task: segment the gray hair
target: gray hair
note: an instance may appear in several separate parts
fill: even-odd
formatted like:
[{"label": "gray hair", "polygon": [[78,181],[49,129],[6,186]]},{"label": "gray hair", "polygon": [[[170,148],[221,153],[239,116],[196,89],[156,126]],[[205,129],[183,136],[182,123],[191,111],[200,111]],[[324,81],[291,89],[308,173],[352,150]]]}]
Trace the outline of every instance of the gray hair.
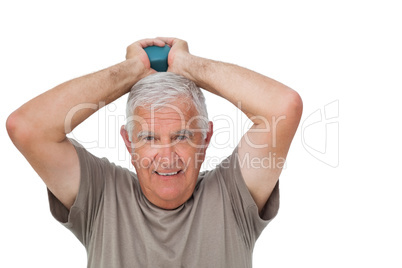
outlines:
[{"label": "gray hair", "polygon": [[130,141],[132,141],[132,135],[134,128],[134,121],[132,118],[137,107],[152,108],[158,109],[177,100],[180,97],[184,97],[189,110],[193,105],[198,113],[197,122],[203,136],[205,139],[208,128],[208,115],[204,95],[194,82],[180,75],[168,72],[159,72],[148,76],[140,80],[132,87],[127,100],[126,113],[127,120],[125,128],[128,133]]}]

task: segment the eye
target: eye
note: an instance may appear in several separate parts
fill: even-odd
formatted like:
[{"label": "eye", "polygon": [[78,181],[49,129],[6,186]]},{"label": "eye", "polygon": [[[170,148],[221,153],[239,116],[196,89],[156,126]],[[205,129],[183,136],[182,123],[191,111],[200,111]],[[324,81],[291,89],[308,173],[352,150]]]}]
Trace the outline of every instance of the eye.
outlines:
[{"label": "eye", "polygon": [[155,139],[154,136],[144,136],[143,140],[148,141],[153,141]]},{"label": "eye", "polygon": [[187,140],[188,138],[188,136],[184,135],[178,135],[177,137],[176,135],[176,140],[181,141]]}]

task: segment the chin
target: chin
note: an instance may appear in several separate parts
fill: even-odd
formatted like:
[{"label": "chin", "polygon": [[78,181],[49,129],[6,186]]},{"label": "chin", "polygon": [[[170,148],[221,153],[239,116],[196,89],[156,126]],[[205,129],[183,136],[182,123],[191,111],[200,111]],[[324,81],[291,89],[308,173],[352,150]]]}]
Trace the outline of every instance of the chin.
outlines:
[{"label": "chin", "polygon": [[162,188],[164,189],[159,189],[159,191],[157,191],[157,199],[155,203],[161,203],[159,204],[154,204],[162,208],[167,209],[174,209],[180,206],[184,203],[192,196],[192,192],[186,191],[182,189],[172,188]]},{"label": "chin", "polygon": [[181,189],[163,188],[165,189],[160,189],[157,194],[160,199],[166,202],[174,202],[180,200],[186,199],[186,196],[191,196],[191,193],[190,195],[182,190]]}]

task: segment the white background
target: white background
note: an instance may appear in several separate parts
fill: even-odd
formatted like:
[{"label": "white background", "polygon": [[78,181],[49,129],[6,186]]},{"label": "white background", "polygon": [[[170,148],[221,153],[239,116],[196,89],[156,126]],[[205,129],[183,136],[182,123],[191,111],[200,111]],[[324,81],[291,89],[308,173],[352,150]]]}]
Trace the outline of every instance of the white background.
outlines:
[{"label": "white background", "polygon": [[[1,240],[0,267],[86,267],[86,250],[71,233],[54,220],[49,212],[45,185],[9,140],[5,127],[6,116],[25,102],[64,81],[105,68],[124,60],[126,46],[139,39],[158,36],[175,36],[188,41],[191,54],[238,64],[283,82],[299,92],[304,102],[304,114],[290,151],[286,168],[281,177],[281,207],[278,216],[265,230],[256,244],[254,255],[254,267],[402,267],[402,248],[401,119],[399,93],[402,89],[402,26],[401,5],[396,1],[203,1],[33,1],[2,1],[0,8],[1,41],[0,46],[0,118],[1,178],[0,182]],[[90,151],[127,167],[129,163],[118,137],[119,124],[123,124],[125,96],[112,106],[102,110],[76,129],[74,136],[82,142],[88,142]],[[223,100],[207,94],[207,103],[211,119],[227,116],[238,122],[231,137],[223,132],[215,138],[209,150],[209,157],[222,157],[228,155],[244,131],[246,123],[233,106]],[[217,120],[215,128],[225,128],[223,120]]]}]

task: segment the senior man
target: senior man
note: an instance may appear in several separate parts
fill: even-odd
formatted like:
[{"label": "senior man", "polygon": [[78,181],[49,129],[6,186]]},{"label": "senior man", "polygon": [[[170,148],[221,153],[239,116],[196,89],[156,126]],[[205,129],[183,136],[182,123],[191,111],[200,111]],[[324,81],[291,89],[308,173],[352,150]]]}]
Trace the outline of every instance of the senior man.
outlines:
[{"label": "senior man", "polygon": [[[47,185],[52,215],[74,233],[86,248],[88,255],[88,267],[199,267],[251,267],[253,246],[264,228],[276,215],[279,204],[278,180],[284,164],[268,165],[265,160],[269,158],[285,159],[302,113],[302,101],[295,91],[272,79],[238,66],[197,57],[189,53],[187,43],[177,38],[156,38],[137,41],[128,47],[125,61],[101,71],[66,82],[29,101],[10,115],[6,123],[10,138]],[[81,104],[109,103],[130,92],[127,107],[127,123],[120,131],[136,171],[132,172],[91,154],[75,141],[66,137],[68,133],[90,116],[97,109],[75,109]],[[212,170],[199,172],[213,132],[213,125],[208,119],[203,95],[198,86],[226,99],[241,109],[253,123],[232,154]],[[162,47],[166,44],[172,47],[168,56],[168,73],[158,73],[152,69],[144,48],[154,45]]]}]

